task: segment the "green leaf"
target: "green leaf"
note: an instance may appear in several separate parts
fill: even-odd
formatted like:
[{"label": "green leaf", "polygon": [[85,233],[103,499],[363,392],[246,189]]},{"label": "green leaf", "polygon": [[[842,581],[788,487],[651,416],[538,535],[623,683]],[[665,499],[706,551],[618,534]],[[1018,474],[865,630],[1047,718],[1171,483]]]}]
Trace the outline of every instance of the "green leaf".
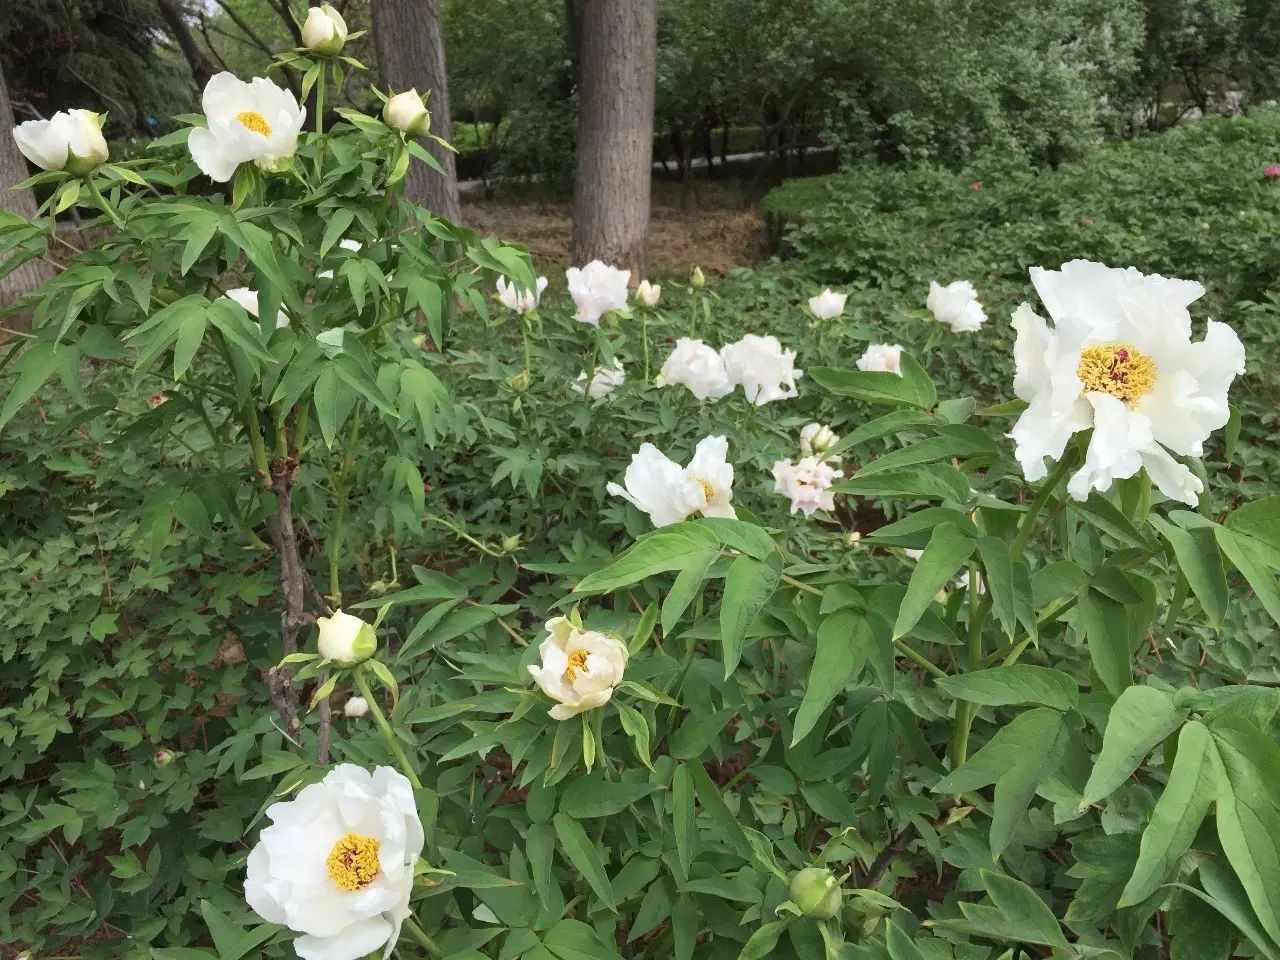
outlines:
[{"label": "green leaf", "polygon": [[692,778],[686,765],[681,763],[675,770],[672,780],[673,829],[676,852],[676,860],[680,870],[680,880],[687,880],[690,866],[698,853],[698,835],[694,802],[694,790]]},{"label": "green leaf", "polygon": [[703,550],[696,555],[688,557],[686,565],[681,569],[662,603],[661,614],[661,624],[664,635],[670,635],[698,593],[712,565],[719,556],[719,550],[709,548]]},{"label": "green leaf", "polygon": [[619,557],[603,569],[585,577],[574,589],[578,594],[604,593],[639,581],[656,573],[684,569],[691,555],[696,559],[706,544],[705,540],[696,540],[686,532],[677,533],[665,531],[659,531],[641,538]]},{"label": "green leaf", "polygon": [[761,960],[770,956],[777,945],[779,939],[792,921],[788,919],[773,921],[764,924],[756,929],[743,947],[738,956],[738,960]]},{"label": "green leaf", "polygon": [[948,500],[963,504],[969,502],[972,497],[969,482],[959,470],[946,462],[877,472],[867,476],[856,475],[848,480],[837,481],[832,487],[835,492],[871,497]]},{"label": "green leaf", "polygon": [[1177,561],[1193,592],[1214,627],[1220,627],[1227,608],[1228,589],[1220,551],[1212,529],[1203,527],[1186,531],[1153,515],[1150,519],[1173,548]]},{"label": "green leaf", "polygon": [[795,716],[791,742],[793,747],[807,736],[828,706],[843,689],[865,658],[865,652],[874,641],[867,621],[862,613],[846,608],[825,617],[819,624],[815,652],[804,694]]},{"label": "green leaf", "polygon": [[[1259,542],[1276,558],[1280,558],[1280,496],[1271,496],[1242,505],[1227,516],[1223,524],[1229,529],[1243,536],[1249,537]],[[1280,559],[1274,559],[1269,563],[1273,567],[1280,565]]]},{"label": "green leaf", "polygon": [[563,813],[557,813],[553,818],[553,825],[562,851],[569,861],[600,899],[611,911],[616,910],[613,892],[600,855],[580,824],[575,820]]},{"label": "green leaf", "polygon": [[994,441],[983,431],[975,427],[953,426],[948,428],[939,428],[939,435],[916,442],[883,455],[865,464],[854,476],[859,480],[879,473],[956,457],[967,457],[978,453],[993,454],[997,451]]},{"label": "green leaf", "polygon": [[417,364],[404,366],[400,376],[401,417],[406,415],[405,400],[411,403],[421,430],[420,437],[433,448],[438,436],[437,419],[441,411],[447,409],[450,401],[448,390],[435,374]]},{"label": "green leaf", "polygon": [[1275,557],[1257,540],[1219,525],[1214,531],[1219,547],[1244,577],[1257,596],[1259,601],[1275,623],[1280,626],[1280,587],[1277,583],[1276,572],[1269,566]]},{"label": "green leaf", "polygon": [[839,396],[846,396],[877,404],[928,409],[934,406],[937,396],[933,382],[914,358],[904,353],[901,357],[901,375],[887,372],[846,371],[822,367],[810,369],[807,374],[823,388]]},{"label": "green leaf", "polygon": [[354,211],[348,208],[339,208],[327,214],[327,225],[321,241],[319,252],[322,257],[326,255],[344,235],[354,219]]},{"label": "green leaf", "polygon": [[650,754],[651,731],[643,714],[634,708],[620,700],[614,700],[614,706],[619,715],[619,719],[624,731],[631,738],[638,759],[649,769],[653,769]]},{"label": "green leaf", "polygon": [[730,566],[725,578],[720,611],[720,626],[724,675],[727,679],[739,663],[747,632],[762,608],[772,595],[779,581],[781,570],[781,557],[776,554],[761,562],[745,555],[737,557]]},{"label": "green leaf", "polygon": [[1053,913],[1041,898],[1026,884],[1016,879],[983,869],[980,876],[994,905],[1006,922],[1009,935],[1015,939],[1047,945],[1069,952],[1070,948]]},{"label": "green leaf", "polygon": [[1132,673],[1128,623],[1125,606],[1091,588],[1082,593],[1079,602],[1080,618],[1093,666],[1108,691],[1118,697],[1132,682]]},{"label": "green leaf", "polygon": [[[1013,560],[1010,556],[1007,543],[995,537],[985,536],[977,540],[977,551],[982,562],[985,582],[992,601],[992,607],[1008,639],[1013,640],[1017,629],[1019,603],[1032,604],[1028,587],[1021,578],[1015,579]],[[1020,585],[1024,595],[1019,597]]]},{"label": "green leaf", "polygon": [[1150,821],[1142,835],[1138,860],[1119,901],[1121,907],[1142,902],[1167,881],[1183,854],[1188,850],[1203,819],[1218,790],[1222,775],[1217,752],[1206,726],[1194,720],[1187,723],[1179,736],[1177,755],[1164,790],[1154,807]]},{"label": "green leaf", "polygon": [[1102,750],[1082,794],[1080,805],[1081,810],[1107,797],[1129,779],[1150,752],[1176,730],[1186,718],[1187,711],[1176,708],[1172,694],[1147,686],[1132,686],[1125,689],[1112,706],[1103,738]]},{"label": "green leaf", "polygon": [[1069,675],[1056,669],[1019,664],[959,674],[938,679],[935,684],[955,698],[987,706],[1003,706],[1015,704],[1031,704],[1050,707],[1062,712],[1075,708],[1079,697],[1077,684]]},{"label": "green leaf", "polygon": [[885,922],[885,944],[891,960],[925,960],[924,955],[904,931],[899,928],[890,917]]},{"label": "green leaf", "polygon": [[605,781],[598,776],[585,776],[577,779],[566,787],[560,797],[560,811],[576,820],[615,815],[654,791],[654,787],[646,782],[637,783]]},{"label": "green leaf", "polygon": [[954,524],[946,523],[937,526],[913,571],[900,607],[893,632],[894,640],[908,634],[934,600],[937,593],[955,577],[960,568],[972,554],[975,548],[975,541]]},{"label": "green leaf", "polygon": [[174,380],[180,380],[189,368],[203,339],[207,324],[207,316],[204,312],[193,311],[184,315],[177,334],[173,355]]},{"label": "green leaf", "polygon": [[20,355],[15,367],[19,374],[0,409],[0,428],[4,427],[13,416],[36,392],[57,368],[60,361],[60,348],[54,342],[42,341],[27,349]]},{"label": "green leaf", "polygon": [[737,818],[731,813],[718,788],[701,765],[697,763],[683,763],[682,766],[689,774],[700,804],[710,816],[728,842],[743,859],[749,861],[753,860],[754,852]]}]

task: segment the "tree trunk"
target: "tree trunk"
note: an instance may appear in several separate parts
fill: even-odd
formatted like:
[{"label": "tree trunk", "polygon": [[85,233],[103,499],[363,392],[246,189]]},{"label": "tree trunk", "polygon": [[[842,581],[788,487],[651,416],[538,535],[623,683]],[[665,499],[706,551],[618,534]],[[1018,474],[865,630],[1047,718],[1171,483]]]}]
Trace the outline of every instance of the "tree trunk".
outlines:
[{"label": "tree trunk", "polygon": [[[0,138],[0,208],[30,219],[35,216],[37,205],[31,189],[15,190],[11,188],[29,175],[27,163],[9,132],[13,129],[15,122],[7,87],[0,71],[0,131],[5,132]],[[9,274],[0,276],[0,308],[38,289],[53,276],[52,268],[42,260],[36,259],[27,262]],[[29,325],[29,317],[7,317],[4,324],[25,330]]]},{"label": "tree trunk", "polygon": [[196,42],[182,11],[174,0],[157,0],[157,5],[163,18],[189,65],[197,92],[201,93],[213,74],[213,69],[209,60]]},{"label": "tree trunk", "polygon": [[581,81],[573,219],[572,258],[577,265],[596,258],[631,271],[633,283],[645,277],[652,169],[657,0],[592,0],[581,5]]},{"label": "tree trunk", "polygon": [[[424,94],[431,92],[427,104],[431,114],[432,132],[447,141],[453,140],[441,15],[441,0],[374,0],[372,7],[373,32],[382,83],[396,93],[413,88]],[[462,222],[458,195],[456,165],[454,154],[428,139],[424,145],[445,171],[444,177],[417,160],[411,163],[406,180],[406,194],[409,199],[426,207],[439,216],[454,223]]]}]

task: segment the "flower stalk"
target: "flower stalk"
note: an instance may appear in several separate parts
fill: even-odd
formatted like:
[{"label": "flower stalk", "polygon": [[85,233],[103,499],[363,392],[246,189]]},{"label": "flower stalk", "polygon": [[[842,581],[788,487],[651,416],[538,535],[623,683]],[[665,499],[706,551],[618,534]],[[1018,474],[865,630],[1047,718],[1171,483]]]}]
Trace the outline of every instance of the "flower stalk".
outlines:
[{"label": "flower stalk", "polygon": [[353,671],[354,682],[361,695],[368,704],[370,713],[402,771],[415,789],[422,789],[422,784],[396,736],[377,698],[372,691],[367,678],[366,672],[362,667]]}]

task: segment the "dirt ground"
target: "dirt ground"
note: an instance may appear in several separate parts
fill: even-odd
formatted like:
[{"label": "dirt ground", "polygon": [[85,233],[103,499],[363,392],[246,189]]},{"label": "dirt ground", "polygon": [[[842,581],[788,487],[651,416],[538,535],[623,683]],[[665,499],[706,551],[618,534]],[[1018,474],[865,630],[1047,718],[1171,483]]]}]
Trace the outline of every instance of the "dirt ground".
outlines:
[{"label": "dirt ground", "polygon": [[[680,185],[659,180],[654,183],[649,242],[650,278],[685,280],[694,266],[700,266],[707,275],[725,275],[735,266],[753,266],[763,261],[765,233],[757,196],[744,199],[743,184],[738,181],[702,181],[696,187],[696,201],[691,193],[683,203]],[[570,265],[571,206],[570,199],[527,194],[487,200],[477,194],[463,199],[463,215],[467,225],[483,235],[493,234],[505,240],[528,245],[539,273],[546,273],[553,286],[563,286],[563,269]]]}]

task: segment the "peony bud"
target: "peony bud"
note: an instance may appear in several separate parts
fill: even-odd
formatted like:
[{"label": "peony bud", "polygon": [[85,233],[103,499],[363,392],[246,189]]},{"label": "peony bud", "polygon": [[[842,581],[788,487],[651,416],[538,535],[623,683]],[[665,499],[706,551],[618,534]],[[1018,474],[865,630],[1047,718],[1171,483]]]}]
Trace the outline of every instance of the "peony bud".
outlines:
[{"label": "peony bud", "polygon": [[695,288],[702,288],[705,284],[705,277],[699,266],[695,266],[691,272],[690,281],[691,286]]},{"label": "peony bud", "polygon": [[156,751],[153,756],[153,763],[158,768],[168,767],[176,759],[176,755],[173,751],[163,748]]},{"label": "peony bud", "polygon": [[803,428],[800,435],[800,448],[803,456],[819,455],[824,453],[832,447],[838,439],[828,424],[810,423]]},{"label": "peony bud", "polygon": [[318,647],[321,656],[343,666],[353,666],[366,660],[376,652],[377,646],[376,636],[372,627],[356,616],[338,610],[330,617],[321,617],[316,620],[319,632]]},{"label": "peony bud", "polygon": [[414,136],[426,134],[430,128],[430,115],[422,98],[414,89],[390,97],[383,108],[383,119],[385,123],[407,135]]},{"label": "peony bud", "polygon": [[528,390],[530,383],[530,376],[528,370],[521,370],[509,378],[508,385],[513,392],[520,394]]},{"label": "peony bud", "polygon": [[108,148],[101,130],[104,117],[89,110],[75,109],[68,111],[58,111],[51,119],[26,121],[13,128],[13,137],[21,153],[35,165],[46,171],[63,171],[76,176],[84,176],[108,159]]},{"label": "peony bud", "polygon": [[331,56],[340,52],[346,42],[348,31],[344,19],[330,4],[326,3],[319,7],[311,7],[302,29],[302,44],[315,53]]},{"label": "peony bud", "polygon": [[790,895],[792,900],[803,914],[814,919],[825,920],[834,917],[840,910],[842,899],[839,881],[827,869],[820,867],[809,867],[798,872],[790,882]]},{"label": "peony bud", "polygon": [[502,544],[502,548],[504,552],[509,554],[514,552],[520,547],[521,539],[519,535],[511,535],[503,539]]},{"label": "peony bud", "polygon": [[844,546],[851,549],[857,547],[861,540],[862,536],[860,532],[855,530],[846,532],[843,539]]},{"label": "peony bud", "polygon": [[361,718],[368,714],[370,708],[366,699],[359,696],[355,696],[348,699],[344,705],[343,710],[344,716],[350,718]]},{"label": "peony bud", "polygon": [[653,308],[659,300],[661,292],[661,285],[651,284],[647,279],[641,281],[637,288],[636,295],[638,300],[646,307]]}]

